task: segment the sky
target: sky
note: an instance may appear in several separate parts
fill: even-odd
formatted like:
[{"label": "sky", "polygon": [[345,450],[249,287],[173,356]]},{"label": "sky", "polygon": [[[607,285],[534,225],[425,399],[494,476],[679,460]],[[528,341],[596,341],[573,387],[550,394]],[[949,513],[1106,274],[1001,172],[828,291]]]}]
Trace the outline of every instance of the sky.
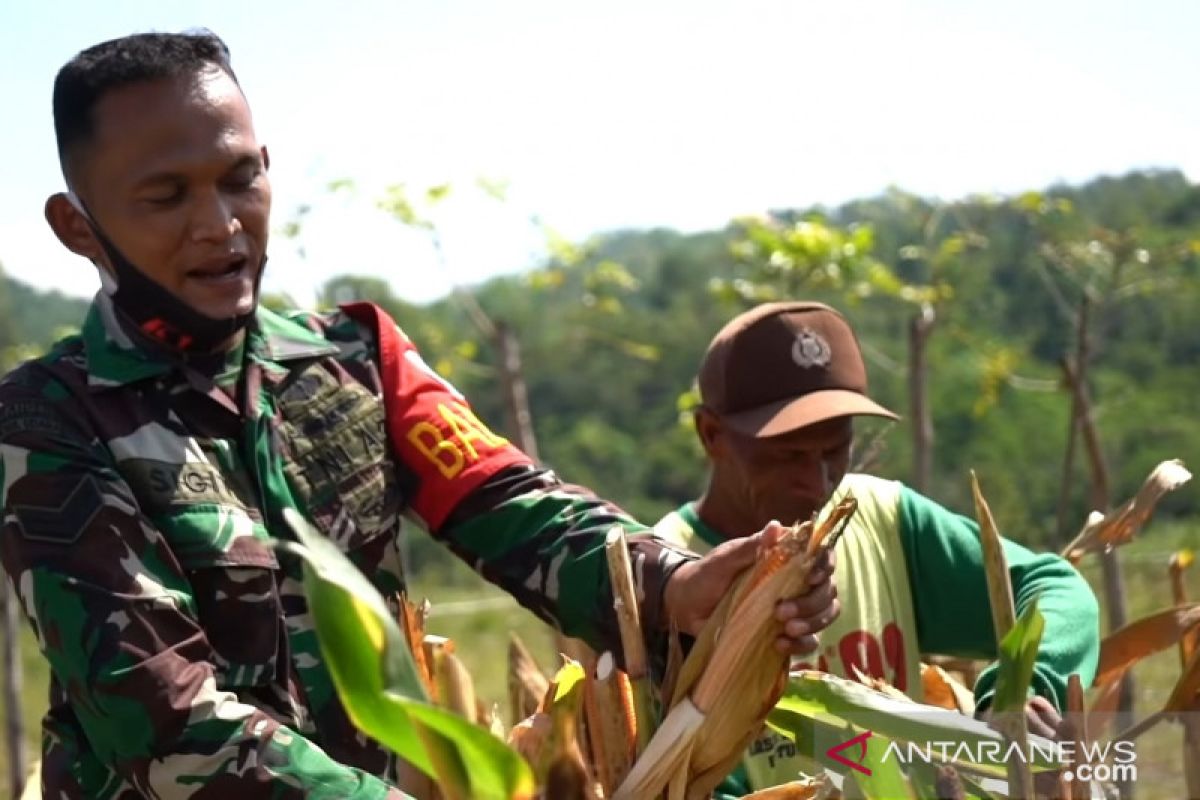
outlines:
[{"label": "sky", "polygon": [[[41,217],[45,196],[62,189],[49,107],[56,70],[83,47],[130,32],[207,27],[224,38],[272,159],[273,221],[278,231],[306,205],[300,239],[273,237],[265,286],[307,305],[322,282],[345,272],[383,277],[400,296],[419,303],[444,295],[452,285],[533,267],[543,255],[543,224],[574,240],[619,228],[671,227],[683,231],[719,228],[735,216],[877,195],[891,185],[935,199],[1011,193],[1143,168],[1175,168],[1200,181],[1200,46],[1200,4],[1190,0],[1010,0],[1002,3],[971,0],[605,0],[480,0],[123,2],[0,0],[0,149],[0,264],[11,275],[36,286],[88,297],[99,287],[93,266],[62,249]],[[430,213],[440,233],[441,257],[426,234],[404,228],[375,206],[387,186],[399,183],[419,196],[426,187],[450,183],[452,193]],[[502,202],[475,188],[478,178],[505,182]],[[352,180],[353,190],[330,192],[331,182]]]}]

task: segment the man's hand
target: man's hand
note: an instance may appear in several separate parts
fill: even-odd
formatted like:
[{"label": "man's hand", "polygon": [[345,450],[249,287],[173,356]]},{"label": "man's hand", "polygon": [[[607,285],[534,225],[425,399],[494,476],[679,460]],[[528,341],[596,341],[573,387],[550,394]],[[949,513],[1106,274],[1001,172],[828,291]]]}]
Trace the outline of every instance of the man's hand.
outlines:
[{"label": "man's hand", "polygon": [[[697,636],[708,618],[742,572],[754,564],[758,550],[777,541],[784,531],[784,527],[773,521],[759,534],[722,543],[701,559],[687,563],[675,571],[665,588],[664,599],[667,617],[684,633]],[[840,612],[833,577],[835,561],[831,552],[816,563],[810,574],[807,589],[798,596],[777,603],[775,617],[783,624],[781,634],[775,642],[778,652],[802,656],[814,651],[819,646],[815,634],[830,625]]]},{"label": "man's hand", "polygon": [[[1048,739],[1057,740],[1062,732],[1064,723],[1062,716],[1050,701],[1040,696],[1035,696],[1027,701],[1025,707],[1025,713],[1028,732]],[[976,716],[986,722],[993,727],[997,727],[993,722],[990,707]]]},{"label": "man's hand", "polygon": [[[1069,720],[1065,720],[1050,701],[1040,696],[1036,696],[1027,700],[1024,708],[1028,732],[1055,741],[1068,741],[1074,739],[1074,730]],[[1047,770],[1034,774],[1035,790],[1039,796],[1058,796],[1060,770]],[[975,715],[994,728],[1000,730],[993,720],[990,708]]]}]

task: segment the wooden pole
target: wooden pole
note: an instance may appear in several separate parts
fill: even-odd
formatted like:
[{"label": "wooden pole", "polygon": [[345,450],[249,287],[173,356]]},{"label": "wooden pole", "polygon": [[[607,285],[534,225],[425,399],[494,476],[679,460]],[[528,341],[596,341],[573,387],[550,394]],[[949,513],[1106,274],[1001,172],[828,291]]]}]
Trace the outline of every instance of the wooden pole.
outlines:
[{"label": "wooden pole", "polygon": [[[1079,422],[1091,475],[1090,508],[1107,513],[1111,502],[1110,480],[1108,466],[1101,447],[1090,398],[1086,385],[1086,364],[1075,364],[1068,356],[1061,363],[1065,378],[1080,412]],[[1128,618],[1122,570],[1116,550],[1100,552],[1104,592],[1108,614],[1110,631],[1118,630],[1126,625]],[[1132,674],[1127,672],[1121,681],[1115,721],[1117,730],[1125,730],[1132,724],[1135,687]],[[1133,784],[1127,780],[1117,782],[1121,798],[1133,798]]]},{"label": "wooden pole", "polygon": [[22,703],[22,669],[19,647],[19,636],[20,624],[17,600],[7,579],[0,579],[0,622],[3,626],[0,635],[2,642],[3,679],[4,685],[3,691],[6,714],[6,752],[9,764],[11,797],[21,797],[26,775],[25,734],[23,728]]},{"label": "wooden pole", "polygon": [[[1068,524],[1072,479],[1078,434],[1082,412],[1073,389],[1068,387],[1071,394],[1071,409],[1068,430],[1068,437],[1061,478],[1056,521],[1057,549],[1061,549],[1069,537]],[[1075,364],[1087,364],[1089,357],[1088,324],[1090,301],[1085,293],[1078,314],[1078,324],[1076,330],[1076,347]]]},{"label": "wooden pole", "polygon": [[926,358],[926,350],[928,339],[936,321],[936,316],[932,306],[926,305],[910,320],[909,339],[909,394],[913,431],[913,467],[912,486],[919,492],[929,492],[932,471],[933,429],[927,394],[927,380],[928,368]]},{"label": "wooden pole", "polygon": [[528,401],[528,396],[522,367],[519,343],[507,324],[502,321],[495,321],[495,345],[498,357],[507,421],[507,427],[518,448],[535,461],[539,460],[538,448]]}]

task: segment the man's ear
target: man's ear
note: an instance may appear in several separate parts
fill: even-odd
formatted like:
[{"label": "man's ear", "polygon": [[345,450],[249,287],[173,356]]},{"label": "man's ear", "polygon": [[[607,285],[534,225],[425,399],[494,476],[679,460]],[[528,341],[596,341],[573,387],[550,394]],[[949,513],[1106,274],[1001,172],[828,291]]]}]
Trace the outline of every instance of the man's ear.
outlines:
[{"label": "man's ear", "polygon": [[98,242],[86,217],[67,197],[64,193],[55,193],[48,198],[44,207],[44,215],[53,232],[62,244],[73,253],[84,257],[98,264],[103,262],[103,249]]},{"label": "man's ear", "polygon": [[694,425],[701,444],[709,458],[713,460],[720,458],[724,454],[725,446],[725,439],[723,427],[719,417],[711,410],[701,405],[694,413]]}]

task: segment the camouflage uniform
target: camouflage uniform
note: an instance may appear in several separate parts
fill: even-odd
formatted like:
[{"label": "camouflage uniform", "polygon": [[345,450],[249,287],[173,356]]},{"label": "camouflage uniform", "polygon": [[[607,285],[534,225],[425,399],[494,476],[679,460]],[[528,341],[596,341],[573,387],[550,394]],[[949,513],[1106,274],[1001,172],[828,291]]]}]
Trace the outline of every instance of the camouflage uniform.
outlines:
[{"label": "camouflage uniform", "polygon": [[[247,332],[235,404],[214,372],[173,360],[120,322],[103,293],[93,304],[80,335],[62,341],[44,358],[23,365],[0,383],[0,439],[5,513],[0,555],[52,670],[50,708],[44,721],[43,790],[47,798],[373,798],[385,796],[395,772],[392,756],[352,728],[321,662],[295,559],[277,558],[266,539],[283,534],[282,508],[299,508],[393,600],[403,585],[395,538],[405,524],[426,530],[541,617],[598,646],[619,649],[602,547],[604,532],[616,522],[634,534],[645,529],[583,489],[565,485],[477,421],[460,394],[433,373],[387,315],[365,303],[327,316],[260,313]],[[630,540],[649,628],[658,625],[662,586],[683,556],[638,534]]]}]

